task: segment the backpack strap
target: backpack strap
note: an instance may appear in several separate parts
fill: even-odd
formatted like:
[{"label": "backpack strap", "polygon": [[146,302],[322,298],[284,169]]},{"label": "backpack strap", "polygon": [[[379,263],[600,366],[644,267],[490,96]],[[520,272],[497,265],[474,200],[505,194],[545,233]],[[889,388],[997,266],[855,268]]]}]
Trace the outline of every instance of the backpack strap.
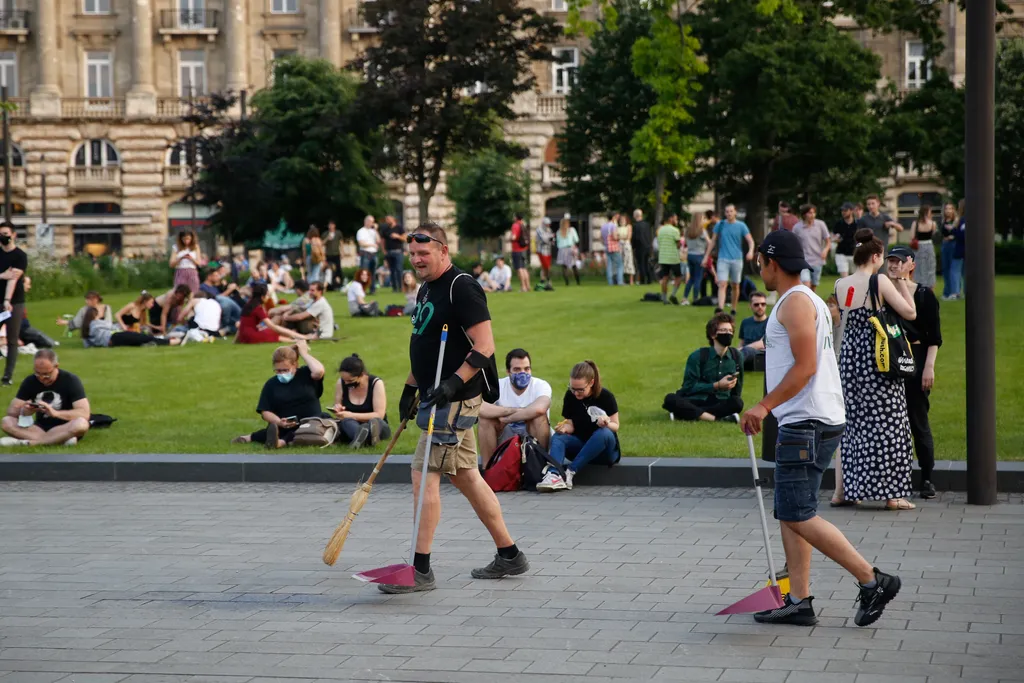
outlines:
[{"label": "backpack strap", "polygon": [[879,292],[878,277],[877,273],[870,276],[868,290],[870,299],[872,304],[872,308],[876,311],[880,309],[880,302],[881,298]]},{"label": "backpack strap", "polygon": [[710,357],[710,346],[702,346],[700,349],[699,362],[702,367],[707,362]]},{"label": "backpack strap", "polygon": [[743,370],[743,362],[739,350],[734,347],[730,346],[728,349],[730,357],[731,357],[737,368],[738,374],[742,374]]}]

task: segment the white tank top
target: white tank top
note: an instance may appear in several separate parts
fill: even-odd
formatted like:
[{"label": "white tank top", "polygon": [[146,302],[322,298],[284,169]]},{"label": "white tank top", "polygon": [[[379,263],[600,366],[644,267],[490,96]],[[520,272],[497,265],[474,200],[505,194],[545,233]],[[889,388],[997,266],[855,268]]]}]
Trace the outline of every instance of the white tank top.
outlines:
[{"label": "white tank top", "polygon": [[816,312],[817,371],[808,384],[795,396],[772,410],[780,426],[807,420],[816,420],[829,425],[839,425],[845,423],[845,413],[840,375],[834,350],[833,329],[831,315],[825,302],[806,286],[798,285],[787,291],[774,306],[768,321],[765,335],[767,391],[771,392],[776,388],[795,363],[787,330],[777,319],[777,313],[787,298],[797,292],[805,294],[814,305]]}]

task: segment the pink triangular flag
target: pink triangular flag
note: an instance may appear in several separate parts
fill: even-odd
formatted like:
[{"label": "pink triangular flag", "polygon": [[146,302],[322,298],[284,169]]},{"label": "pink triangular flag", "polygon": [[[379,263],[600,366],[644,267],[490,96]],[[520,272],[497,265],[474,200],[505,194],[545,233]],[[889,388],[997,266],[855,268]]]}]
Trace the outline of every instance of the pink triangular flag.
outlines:
[{"label": "pink triangular flag", "polygon": [[751,613],[778,608],[784,605],[779,585],[770,585],[748,596],[716,613],[718,615],[738,614]]}]

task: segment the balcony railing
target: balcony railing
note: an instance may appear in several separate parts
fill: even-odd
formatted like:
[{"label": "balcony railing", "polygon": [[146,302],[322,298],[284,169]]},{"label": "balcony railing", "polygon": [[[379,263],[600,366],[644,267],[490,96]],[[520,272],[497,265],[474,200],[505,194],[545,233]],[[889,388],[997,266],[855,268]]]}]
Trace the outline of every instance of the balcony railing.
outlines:
[{"label": "balcony railing", "polygon": [[8,103],[13,106],[8,116],[11,118],[24,118],[30,116],[30,104],[28,98],[8,98]]},{"label": "balcony railing", "polygon": [[537,114],[543,116],[564,116],[566,108],[566,100],[565,95],[540,95],[537,99]]},{"label": "balcony railing", "polygon": [[61,100],[62,117],[67,118],[92,119],[115,119],[124,117],[124,101],[113,98],[65,98]]},{"label": "balcony railing", "polygon": [[[189,115],[192,112],[188,98],[159,98],[157,101],[157,116],[161,118],[174,118],[179,119]],[[209,98],[205,96],[196,96],[192,98],[192,104],[197,105],[208,102]]]},{"label": "balcony railing", "polygon": [[29,28],[30,12],[23,10],[0,9],[0,33],[8,32],[23,33],[27,34]]},{"label": "balcony railing", "polygon": [[546,163],[542,168],[542,185],[547,187],[554,185],[560,185],[562,181],[560,170],[556,165]]},{"label": "balcony railing", "polygon": [[197,30],[202,29],[219,29],[219,10],[199,10],[181,9],[179,10],[160,10],[160,28],[167,29]]},{"label": "balcony railing", "polygon": [[163,185],[165,190],[178,190],[185,189],[189,185],[188,170],[187,166],[171,166],[165,168],[163,172]]},{"label": "balcony railing", "polygon": [[111,189],[120,187],[121,177],[121,169],[117,166],[78,166],[69,168],[69,184],[71,188],[76,190],[97,189]]}]

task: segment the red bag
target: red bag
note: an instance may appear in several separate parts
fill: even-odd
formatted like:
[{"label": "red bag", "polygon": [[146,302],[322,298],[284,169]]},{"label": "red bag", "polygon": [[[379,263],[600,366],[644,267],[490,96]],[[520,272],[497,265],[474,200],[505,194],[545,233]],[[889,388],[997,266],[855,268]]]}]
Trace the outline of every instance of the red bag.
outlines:
[{"label": "red bag", "polygon": [[485,466],[482,474],[485,481],[494,492],[520,490],[522,483],[522,445],[519,435],[514,435],[499,445]]}]

